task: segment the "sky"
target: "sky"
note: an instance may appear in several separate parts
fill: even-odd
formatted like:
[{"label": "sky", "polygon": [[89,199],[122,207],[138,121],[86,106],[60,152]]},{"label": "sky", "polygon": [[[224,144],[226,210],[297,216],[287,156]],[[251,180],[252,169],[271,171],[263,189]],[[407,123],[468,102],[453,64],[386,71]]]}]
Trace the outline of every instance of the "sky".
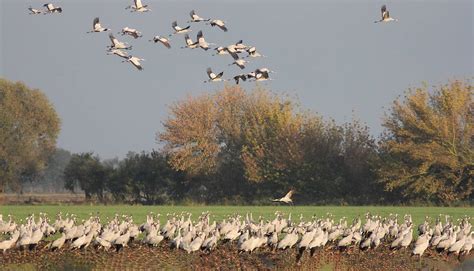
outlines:
[{"label": "sky", "polygon": [[[243,72],[248,72],[260,67],[267,67],[275,71],[274,80],[259,84],[277,93],[287,94],[298,99],[303,107],[340,123],[351,120],[354,115],[369,126],[373,135],[378,136],[382,131],[382,116],[387,107],[408,88],[420,86],[424,81],[430,85],[439,85],[451,79],[465,79],[474,76],[473,31],[474,1],[333,1],[251,1],[247,0],[231,1],[145,1],[153,11],[146,13],[131,13],[124,8],[131,4],[132,0],[59,0],[51,3],[63,7],[63,14],[41,15],[28,15],[28,6],[40,8],[44,1],[0,0],[0,77],[15,81],[22,81],[31,87],[41,89],[54,105],[62,121],[62,129],[58,139],[58,146],[73,152],[93,151],[103,158],[124,157],[127,152],[157,149],[156,133],[163,130],[162,122],[167,118],[168,106],[187,96],[216,91],[224,87],[224,83],[204,84],[207,66],[217,72],[224,71],[224,77],[228,78],[242,72],[237,66],[228,66],[232,61],[231,56],[213,56],[211,51],[179,49],[185,43],[182,35],[172,37],[172,49],[147,41],[156,35],[167,35],[172,32],[171,21],[178,20],[178,25],[187,25],[190,10],[195,9],[199,16],[226,20],[228,33],[201,23],[191,25],[193,40],[198,31],[202,29],[207,41],[221,45],[228,45],[242,39],[246,44],[255,46],[267,58],[253,59]],[[94,17],[100,17],[102,26],[110,28],[116,37],[133,45],[131,54],[145,59],[141,72],[128,63],[122,63],[119,57],[106,55],[106,46],[110,44],[108,33],[85,33],[91,30]],[[379,18],[381,4],[386,4],[391,16],[400,20],[394,23],[374,24]],[[116,33],[126,26],[135,28],[143,33],[143,37],[136,40],[128,36],[122,37]],[[255,88],[255,83],[247,82],[241,85],[248,90]]]}]

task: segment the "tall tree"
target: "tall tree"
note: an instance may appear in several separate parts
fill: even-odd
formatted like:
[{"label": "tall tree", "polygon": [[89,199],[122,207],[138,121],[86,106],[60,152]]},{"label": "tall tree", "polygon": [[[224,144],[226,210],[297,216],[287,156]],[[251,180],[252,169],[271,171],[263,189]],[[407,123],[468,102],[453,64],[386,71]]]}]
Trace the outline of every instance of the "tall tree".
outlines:
[{"label": "tall tree", "polygon": [[369,163],[376,154],[376,146],[367,128],[355,123],[344,126],[338,126],[332,121],[325,121],[320,117],[310,112],[300,110],[298,104],[291,99],[262,89],[247,92],[238,87],[227,87],[211,95],[207,94],[196,97],[190,97],[171,106],[171,115],[164,124],[165,130],[157,136],[164,143],[164,149],[170,157],[169,162],[174,169],[187,172],[191,176],[193,191],[203,186],[208,189],[206,200],[215,202],[230,199],[251,201],[255,199],[264,199],[287,192],[289,188],[297,188],[301,201],[310,202],[347,197],[347,192],[359,185],[364,185],[353,198],[361,199],[374,181],[373,166]]},{"label": "tall tree", "polygon": [[84,191],[86,199],[90,200],[95,194],[100,202],[104,200],[104,192],[106,188],[106,185],[113,171],[113,169],[102,164],[98,156],[94,156],[94,154],[89,152],[90,153],[73,154],[69,162],[64,171],[65,184],[65,188],[73,192],[76,186],[78,186]]},{"label": "tall tree", "polygon": [[150,153],[147,152],[137,153],[130,152],[125,159],[120,162],[115,173],[108,183],[108,188],[116,200],[123,201],[130,197],[135,202],[141,202],[149,204],[161,204],[173,198],[173,182],[179,182],[179,178],[169,166],[164,156],[158,152],[154,151]]},{"label": "tall tree", "polygon": [[25,189],[29,189],[33,192],[62,192],[65,190],[64,185],[64,170],[68,163],[71,158],[71,153],[68,151],[60,148],[56,148],[54,152],[49,158],[47,162],[44,170],[39,174],[40,176],[31,182],[25,183],[23,185],[23,192]]},{"label": "tall tree", "polygon": [[60,130],[60,120],[54,109],[53,105],[49,102],[46,96],[38,89],[31,89],[22,83],[18,82],[14,83],[4,79],[0,79],[0,194],[5,187],[15,190],[20,190],[22,180],[30,179],[43,169],[48,158],[54,151],[58,134]]},{"label": "tall tree", "polygon": [[469,81],[453,81],[447,84],[437,87],[430,92],[426,86],[408,90],[404,98],[395,100],[384,121],[386,132],[381,143],[381,154],[384,162],[380,174],[388,191],[399,191],[405,199],[420,199],[447,204],[467,198],[474,190],[474,128],[473,124],[474,116],[473,88]]}]

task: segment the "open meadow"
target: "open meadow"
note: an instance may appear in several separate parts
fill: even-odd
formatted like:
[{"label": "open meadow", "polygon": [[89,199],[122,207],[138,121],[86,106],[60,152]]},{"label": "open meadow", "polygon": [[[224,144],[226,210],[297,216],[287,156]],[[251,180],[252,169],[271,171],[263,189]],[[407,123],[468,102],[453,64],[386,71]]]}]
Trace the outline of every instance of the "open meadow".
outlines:
[{"label": "open meadow", "polygon": [[473,1],[322,1],[234,1],[159,1],[155,0],[91,1],[56,1],[45,4],[27,0],[0,1],[1,32],[0,71],[0,270],[362,270],[462,270],[474,271],[474,166]]},{"label": "open meadow", "polygon": [[285,206],[281,205],[267,206],[167,206],[117,205],[6,205],[0,207],[0,213],[5,216],[9,214],[13,215],[14,218],[17,222],[31,214],[47,213],[53,219],[58,212],[74,214],[79,220],[88,218],[92,215],[96,215],[105,221],[117,214],[121,215],[124,214],[133,216],[134,222],[139,223],[143,223],[150,212],[158,213],[162,215],[160,219],[162,223],[166,220],[166,214],[187,212],[192,214],[194,219],[198,217],[202,212],[209,211],[211,215],[211,220],[222,220],[230,215],[237,214],[244,215],[247,213],[252,213],[254,219],[258,219],[260,215],[265,219],[273,219],[276,211],[280,211],[287,215],[291,213],[294,222],[299,220],[301,214],[307,221],[314,215],[318,217],[326,216],[327,213],[331,213],[336,221],[344,217],[350,222],[359,215],[362,219],[367,212],[384,217],[390,214],[399,214],[400,219],[406,214],[411,214],[415,225],[421,224],[427,215],[433,219],[440,215],[448,215],[456,219],[458,219],[464,216],[474,217],[474,207],[410,207],[388,206]]},{"label": "open meadow", "polygon": [[[67,243],[60,249],[53,251],[48,246],[62,235],[58,232],[45,238],[33,249],[11,249],[0,256],[0,264],[4,270],[128,270],[134,269],[161,270],[183,270],[191,268],[195,270],[233,270],[237,268],[243,270],[420,270],[472,270],[474,263],[473,254],[458,255],[437,252],[435,248],[427,249],[422,258],[411,256],[412,246],[395,250],[390,250],[390,243],[395,239],[387,237],[378,247],[366,250],[354,245],[343,249],[339,246],[341,239],[326,244],[314,251],[300,252],[298,244],[289,249],[273,249],[268,246],[261,247],[249,253],[240,251],[239,237],[232,242],[226,241],[224,234],[212,250],[200,249],[190,252],[186,246],[182,249],[172,248],[174,237],[154,245],[147,244],[146,229],[125,247],[116,250],[114,246],[106,250],[97,243],[98,237],[90,246],[80,249],[73,249],[73,242]],[[411,214],[413,221],[413,235],[416,239],[418,226],[424,222],[426,215],[430,218],[430,226],[434,226],[437,216],[445,223],[445,215],[449,215],[452,225],[462,225],[461,218],[474,217],[474,208],[464,207],[412,207],[370,206],[347,207],[342,206],[160,206],[101,205],[6,205],[0,207],[4,222],[10,213],[18,224],[26,223],[25,219],[33,213],[37,219],[41,213],[47,213],[52,225],[59,211],[63,217],[73,214],[77,216],[77,226],[92,216],[99,216],[101,225],[106,225],[118,213],[118,221],[124,221],[122,215],[133,216],[133,223],[142,229],[150,212],[161,214],[159,218],[161,226],[160,235],[166,235],[167,222],[168,217],[187,218],[190,212],[192,223],[196,227],[203,221],[203,212],[209,211],[209,223],[229,221],[239,215],[245,224],[247,214],[252,214],[254,225],[263,225],[275,219],[276,213],[280,212],[284,221],[291,213],[291,221],[295,227],[307,227],[300,222],[311,221],[314,216],[323,220],[330,214],[335,226],[345,217],[350,227],[353,220],[360,216],[362,223],[361,232],[367,223],[366,212],[388,219],[397,213],[400,226],[408,221],[404,219],[405,214]],[[280,242],[292,233],[283,230],[279,236]],[[304,231],[298,238],[298,243],[303,242]]]}]

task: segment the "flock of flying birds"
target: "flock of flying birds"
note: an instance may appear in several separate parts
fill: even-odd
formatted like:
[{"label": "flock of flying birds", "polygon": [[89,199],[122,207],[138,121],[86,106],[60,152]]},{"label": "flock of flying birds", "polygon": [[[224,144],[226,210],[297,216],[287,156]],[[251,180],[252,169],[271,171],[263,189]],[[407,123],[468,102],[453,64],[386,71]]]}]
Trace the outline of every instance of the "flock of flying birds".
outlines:
[{"label": "flock of flying birds", "polygon": [[[257,51],[256,47],[252,46],[244,45],[242,40],[228,46],[218,46],[211,48],[215,44],[207,42],[203,34],[203,30],[199,30],[195,41],[190,37],[191,25],[183,26],[179,26],[177,21],[173,21],[171,25],[174,32],[166,36],[156,35],[150,41],[156,43],[160,43],[166,48],[171,49],[171,45],[169,37],[176,35],[183,35],[185,43],[181,48],[193,49],[200,48],[206,51],[213,49],[216,55],[229,55],[233,58],[233,62],[228,66],[235,65],[241,69],[245,69],[245,64],[249,62],[246,58],[265,57]],[[127,51],[132,49],[133,46],[116,38],[110,29],[102,26],[98,16],[93,21],[92,30],[86,33],[91,33],[110,32],[109,37],[112,45],[108,46],[107,54],[111,55],[115,55],[124,59],[122,62],[129,62],[139,70],[143,70],[142,62],[146,59],[130,55]],[[236,83],[250,79],[257,81],[261,81],[270,80],[269,74],[273,72],[267,68],[259,68],[254,71],[244,74],[239,74],[233,77]],[[187,23],[199,23],[204,22],[212,27],[217,27],[225,32],[229,31],[224,21],[219,19],[201,18],[193,9],[190,13],[191,20]],[[63,9],[52,4],[44,4],[45,10],[41,10],[30,7],[30,14],[43,14],[62,13]],[[134,0],[134,4],[125,8],[129,9],[133,12],[148,12],[152,10],[147,5],[143,5],[141,0]],[[119,32],[122,36],[127,35],[137,39],[143,36],[141,32],[134,28],[126,27]],[[215,74],[209,66],[207,73],[209,79],[203,82],[212,82],[227,81],[222,78],[224,72]],[[241,53],[248,53],[242,57]]]},{"label": "flock of flying birds", "polygon": [[[243,44],[242,40],[228,46],[216,46],[216,44],[208,43],[205,38],[202,29],[198,31],[195,42],[189,35],[191,31],[191,24],[184,27],[178,25],[177,21],[173,21],[172,24],[173,33],[169,34],[168,37],[158,35],[149,40],[155,43],[160,43],[166,48],[171,49],[171,46],[169,37],[176,35],[184,35],[185,44],[181,48],[195,49],[200,48],[206,51],[213,49],[216,55],[230,55],[234,61],[228,66],[236,65],[241,69],[245,69],[245,65],[249,62],[248,58],[265,57],[257,51],[256,47]],[[259,81],[271,80],[269,74],[274,72],[267,68],[259,68],[251,72],[238,74],[229,79],[223,79],[224,72],[214,73],[210,67],[206,70],[208,78],[205,82],[214,82],[234,80],[237,85],[242,81],[250,80]],[[109,37],[111,41],[107,54],[111,55],[115,55],[124,59],[122,62],[129,62],[139,70],[143,70],[141,62],[146,59],[131,55],[126,50],[131,50],[133,46],[119,40],[110,32]],[[218,19],[203,18],[198,15],[195,10],[191,10],[190,14],[191,20],[187,23],[199,23],[204,22],[212,27],[217,27],[226,33],[228,30],[224,20]],[[62,13],[63,9],[49,3],[42,5],[47,9],[41,10],[30,7],[30,14],[34,15],[41,14],[45,14]],[[134,0],[132,5],[125,8],[131,10],[131,12],[148,12],[152,10],[147,5],[143,5],[141,0]],[[86,33],[98,33],[111,31],[111,29],[103,27],[98,16],[93,21],[92,30]],[[119,32],[122,36],[127,35],[137,39],[143,36],[141,32],[133,28],[125,27]],[[381,9],[381,19],[374,23],[398,21],[399,20],[391,18],[385,4]],[[242,56],[243,52],[248,55]],[[211,49],[211,45],[216,47]]]}]

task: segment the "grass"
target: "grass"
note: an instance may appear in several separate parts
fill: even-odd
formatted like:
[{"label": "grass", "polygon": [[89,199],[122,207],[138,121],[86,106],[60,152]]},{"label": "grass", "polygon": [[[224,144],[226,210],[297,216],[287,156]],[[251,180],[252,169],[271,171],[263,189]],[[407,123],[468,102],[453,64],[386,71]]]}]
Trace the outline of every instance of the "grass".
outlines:
[{"label": "grass", "polygon": [[17,222],[31,214],[47,213],[50,217],[54,217],[59,212],[75,214],[79,219],[86,219],[92,214],[98,214],[104,222],[109,218],[113,217],[115,213],[133,215],[135,223],[141,223],[145,221],[146,215],[150,212],[158,213],[162,214],[161,220],[164,221],[167,213],[174,213],[189,212],[193,214],[192,218],[195,219],[204,211],[210,211],[212,219],[222,220],[229,215],[237,213],[243,215],[247,213],[252,213],[255,221],[260,215],[266,219],[273,219],[275,211],[281,211],[286,214],[291,213],[293,221],[298,221],[301,213],[305,220],[309,220],[314,215],[319,217],[324,216],[329,212],[334,215],[335,220],[345,217],[350,221],[358,216],[363,217],[368,212],[383,216],[387,216],[391,213],[398,213],[401,220],[404,214],[411,214],[415,225],[424,222],[425,215],[434,218],[441,214],[447,214],[456,219],[466,216],[474,217],[474,208],[470,207],[406,207],[374,206],[278,206],[163,206],[142,206],[120,205],[69,205],[65,206],[57,205],[6,205],[0,207],[0,214],[5,215],[12,214]]}]

